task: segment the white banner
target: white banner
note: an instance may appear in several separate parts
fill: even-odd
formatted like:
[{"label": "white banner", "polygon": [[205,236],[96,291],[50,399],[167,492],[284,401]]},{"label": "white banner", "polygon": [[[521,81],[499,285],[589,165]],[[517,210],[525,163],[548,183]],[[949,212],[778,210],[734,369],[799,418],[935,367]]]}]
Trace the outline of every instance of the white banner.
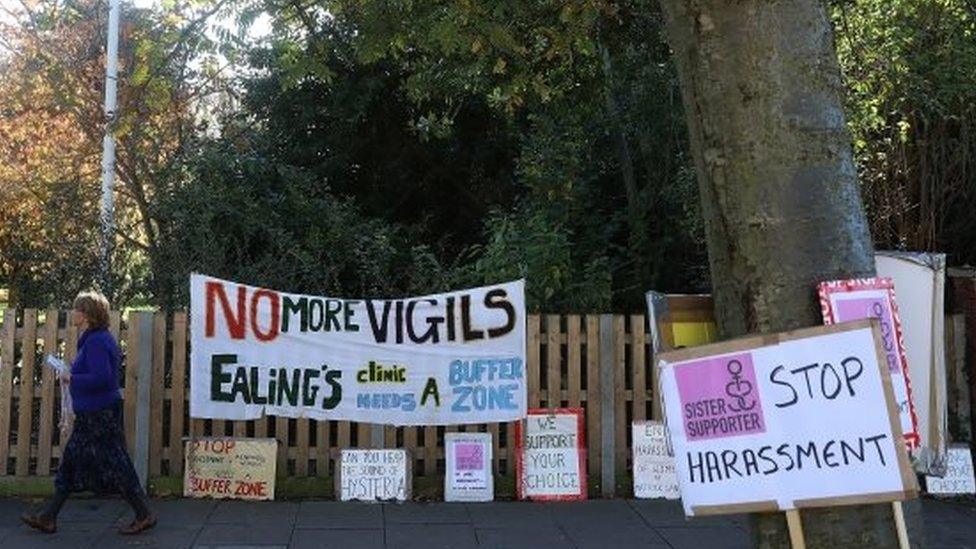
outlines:
[{"label": "white banner", "polygon": [[526,417],[524,281],[518,281],[449,293],[396,300],[352,300],[283,293],[195,274],[191,276],[191,417],[239,420],[259,418],[261,414],[399,425],[443,425],[514,421]]}]

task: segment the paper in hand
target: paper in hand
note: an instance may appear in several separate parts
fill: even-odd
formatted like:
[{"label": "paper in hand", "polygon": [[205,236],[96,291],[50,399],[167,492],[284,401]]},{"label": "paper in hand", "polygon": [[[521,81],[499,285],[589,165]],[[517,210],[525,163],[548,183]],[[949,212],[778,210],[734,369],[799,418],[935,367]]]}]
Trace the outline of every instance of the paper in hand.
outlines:
[{"label": "paper in hand", "polygon": [[53,369],[55,373],[59,376],[68,368],[64,361],[50,354],[46,354],[44,363],[48,366]]}]

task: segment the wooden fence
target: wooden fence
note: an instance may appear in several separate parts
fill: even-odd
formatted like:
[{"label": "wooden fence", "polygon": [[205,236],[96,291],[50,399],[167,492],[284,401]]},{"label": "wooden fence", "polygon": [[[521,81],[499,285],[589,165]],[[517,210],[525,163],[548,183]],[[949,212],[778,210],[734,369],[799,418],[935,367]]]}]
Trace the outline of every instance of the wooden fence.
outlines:
[{"label": "wooden fence", "polygon": [[[402,447],[412,451],[416,476],[436,476],[444,471],[444,432],[491,432],[494,440],[494,467],[497,475],[514,475],[514,423],[437,427],[389,427],[351,422],[266,417],[255,421],[192,420],[188,419],[188,320],[186,312],[132,312],[124,318],[117,312],[111,313],[110,330],[116,337],[123,352],[122,369],[126,438],[137,464],[150,478],[183,474],[182,441],[186,436],[217,436],[274,437],[279,441],[279,476],[332,476],[341,447]],[[631,420],[651,419],[651,344],[644,315],[529,315],[527,322],[527,378],[529,407],[582,406],[586,411],[589,474],[603,480],[603,494],[612,493],[615,476],[629,470]],[[63,356],[67,362],[74,357],[78,335],[64,310],[5,310],[0,328],[0,476],[45,477],[54,474],[64,445],[56,426],[61,394],[52,372],[41,363],[46,352]],[[149,403],[137,408],[137,400]]]}]

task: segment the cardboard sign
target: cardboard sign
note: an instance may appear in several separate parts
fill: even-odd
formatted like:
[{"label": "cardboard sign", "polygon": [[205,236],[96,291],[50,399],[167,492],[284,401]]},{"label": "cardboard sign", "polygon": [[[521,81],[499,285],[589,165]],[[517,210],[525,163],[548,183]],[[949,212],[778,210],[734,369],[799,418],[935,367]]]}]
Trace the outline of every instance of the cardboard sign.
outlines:
[{"label": "cardboard sign", "polygon": [[274,500],[277,451],[277,441],[273,439],[214,438],[193,438],[185,443],[184,497],[211,497],[217,499]]},{"label": "cardboard sign", "polygon": [[402,425],[442,425],[513,421],[526,417],[526,318],[523,280],[442,294],[394,300],[343,299],[279,292],[195,274],[191,276],[191,417],[239,420],[256,419],[264,413],[278,416]]},{"label": "cardboard sign", "polygon": [[712,342],[716,339],[717,331],[713,310],[714,306],[712,298],[708,295],[666,294],[649,290],[645,296],[647,305],[652,347],[655,353],[678,348],[696,346]]},{"label": "cardboard sign", "polygon": [[493,501],[494,489],[492,470],[492,435],[488,433],[445,433],[446,468],[445,483],[445,501]]},{"label": "cardboard sign", "polygon": [[524,425],[520,422],[515,425],[517,477],[516,488],[518,498],[545,501],[583,500],[587,497],[586,452],[584,413],[582,408],[563,408],[550,411],[545,409],[530,409]]},{"label": "cardboard sign", "polygon": [[411,498],[411,468],[409,464],[409,457],[405,449],[343,449],[340,456],[339,473],[336,477],[336,491],[340,501],[365,501],[369,502],[388,501],[405,501]]},{"label": "cardboard sign", "polygon": [[953,445],[948,448],[948,461],[946,475],[941,478],[930,476],[926,476],[926,486],[929,494],[940,495],[953,495],[976,494],[976,480],[974,474],[972,455],[968,445]]},{"label": "cardboard sign", "polygon": [[870,318],[878,319],[881,332],[885,359],[892,378],[892,385],[898,405],[902,430],[909,450],[919,447],[920,438],[917,428],[917,417],[912,396],[912,391],[901,323],[892,280],[888,278],[867,278],[823,282],[818,285],[822,315],[826,325]]},{"label": "cardboard sign", "polygon": [[663,423],[654,421],[637,421],[632,423],[633,457],[633,489],[635,498],[655,498],[678,499],[680,495],[673,457],[669,453],[666,430]]},{"label": "cardboard sign", "polygon": [[917,482],[909,466],[887,364],[882,350],[882,338],[875,319],[808,329],[783,334],[753,337],[665,353],[657,358],[668,426],[685,513],[689,516],[726,513],[759,512],[845,504],[903,500],[917,495]]}]

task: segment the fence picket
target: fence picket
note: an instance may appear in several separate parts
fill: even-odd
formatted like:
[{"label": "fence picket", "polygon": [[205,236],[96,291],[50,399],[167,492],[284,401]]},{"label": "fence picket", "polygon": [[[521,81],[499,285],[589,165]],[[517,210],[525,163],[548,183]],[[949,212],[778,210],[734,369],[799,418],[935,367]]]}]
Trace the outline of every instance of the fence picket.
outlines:
[{"label": "fence picket", "polygon": [[33,309],[27,309],[24,313],[23,328],[21,342],[21,368],[19,380],[18,417],[18,434],[17,438],[15,471],[17,476],[25,476],[29,475],[31,448],[34,390],[35,386],[34,380],[36,357],[37,323],[37,311]]},{"label": "fence picket", "polygon": [[187,347],[186,342],[187,316],[186,312],[176,312],[173,317],[172,338],[172,364],[171,387],[170,428],[169,454],[170,458],[170,475],[182,476],[184,460],[183,454],[184,416],[186,409],[186,355]]},{"label": "fence picket", "polygon": [[149,473],[150,477],[160,476],[163,457],[163,417],[164,385],[164,363],[166,355],[167,334],[166,329],[166,314],[162,312],[155,312],[153,320],[153,330],[152,339],[153,353],[151,375],[150,406]]},{"label": "fence picket", "polygon": [[124,402],[123,406],[124,424],[127,447],[131,453],[135,448],[136,401],[139,358],[139,336],[146,337],[150,334],[140,334],[139,324],[136,320],[138,313],[131,310],[127,317],[127,330],[124,375],[125,385],[123,393]]},{"label": "fence picket", "polygon": [[3,316],[3,331],[2,348],[0,348],[0,475],[8,475],[8,459],[10,455],[10,442],[11,434],[10,429],[13,395],[12,391],[13,377],[15,336],[16,330],[16,311],[12,309],[6,309]]},{"label": "fence picket", "polygon": [[[37,476],[50,476],[54,427],[55,376],[53,370],[49,367],[41,365],[42,372],[40,412],[38,429]],[[46,311],[45,318],[43,351],[45,355],[57,355],[59,311],[55,309]]]},{"label": "fence picket", "polygon": [[562,362],[560,336],[561,328],[560,315],[547,315],[546,319],[547,383],[547,408],[554,409],[561,407],[562,397],[562,386],[561,363]]}]

